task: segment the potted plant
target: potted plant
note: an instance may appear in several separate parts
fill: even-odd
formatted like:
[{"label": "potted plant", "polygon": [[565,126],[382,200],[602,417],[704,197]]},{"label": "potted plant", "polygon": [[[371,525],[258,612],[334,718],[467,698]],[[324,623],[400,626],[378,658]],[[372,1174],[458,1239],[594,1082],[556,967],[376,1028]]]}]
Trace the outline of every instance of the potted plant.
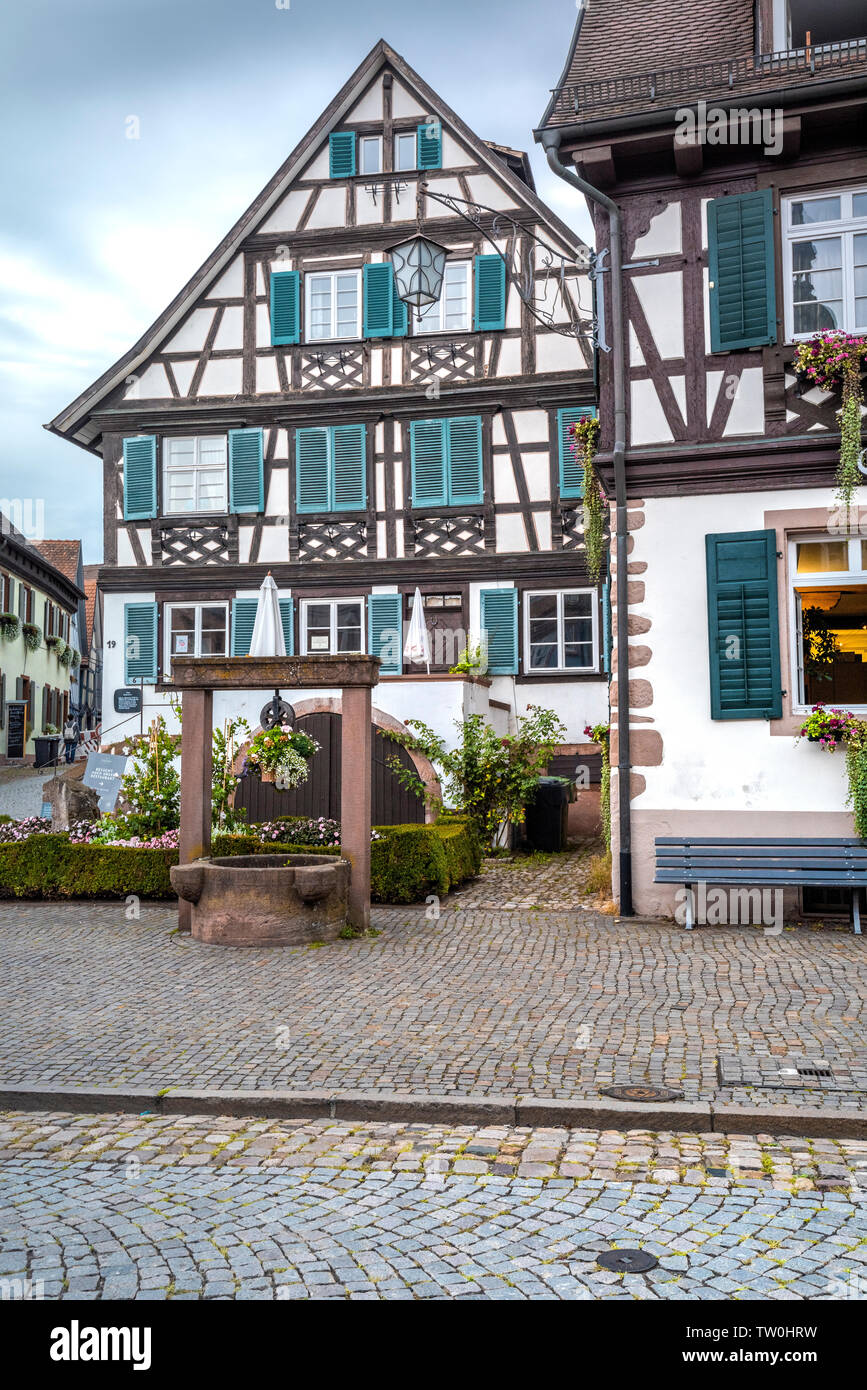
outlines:
[{"label": "potted plant", "polygon": [[17,614],[8,611],[0,613],[0,633],[5,641],[14,641],[18,637],[20,630],[20,620]]},{"label": "potted plant", "polygon": [[26,622],[22,624],[22,631],[25,647],[30,651],[34,651],[38,650],[42,639],[42,631],[37,625]]},{"label": "potted plant", "polygon": [[852,806],[855,832],[862,839],[867,839],[867,722],[859,719],[850,712],[842,709],[829,709],[821,704],[816,704],[799,730],[798,737],[816,743],[825,751],[832,753],[840,746],[845,747],[846,767],[849,790],[847,803]]},{"label": "potted plant", "polygon": [[64,645],[62,650],[58,650],[58,660],[64,667],[69,668],[73,663],[73,659],[75,655],[74,649],[69,645]]},{"label": "potted plant", "polygon": [[273,782],[280,790],[290,790],[304,783],[308,776],[308,760],[320,749],[317,741],[301,731],[288,731],[281,728],[259,731],[250,742],[245,757],[244,774],[251,773],[266,782]]},{"label": "potted plant", "polygon": [[862,367],[867,359],[867,338],[838,331],[824,331],[798,344],[793,366],[802,384],[841,394],[841,408],[838,415],[841,433],[840,457],[837,474],[837,491],[840,501],[848,510],[855,489],[861,482],[859,463],[861,440]]}]

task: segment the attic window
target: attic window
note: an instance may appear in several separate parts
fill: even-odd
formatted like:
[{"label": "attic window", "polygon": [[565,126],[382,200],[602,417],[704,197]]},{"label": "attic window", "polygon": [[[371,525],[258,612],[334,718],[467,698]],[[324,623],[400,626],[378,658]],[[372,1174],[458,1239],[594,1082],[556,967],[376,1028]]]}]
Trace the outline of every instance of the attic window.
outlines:
[{"label": "attic window", "polygon": [[411,131],[397,133],[394,138],[394,169],[399,172],[415,170],[417,166],[417,135],[415,129]]},{"label": "attic window", "polygon": [[380,173],[382,169],[382,139],[377,136],[362,136],[359,141],[360,175],[370,175]]},{"label": "attic window", "polygon": [[863,0],[837,0],[830,6],[823,0],[774,0],[774,47],[776,51],[796,51],[844,43],[864,35],[866,27],[863,11]]}]

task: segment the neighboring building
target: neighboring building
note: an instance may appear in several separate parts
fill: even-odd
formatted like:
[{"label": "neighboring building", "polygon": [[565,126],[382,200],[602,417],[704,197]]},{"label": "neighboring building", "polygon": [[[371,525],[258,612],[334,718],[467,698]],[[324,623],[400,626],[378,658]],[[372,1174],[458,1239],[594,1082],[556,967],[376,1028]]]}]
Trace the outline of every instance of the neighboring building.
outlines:
[{"label": "neighboring building", "polygon": [[83,731],[98,728],[102,720],[102,655],[103,645],[102,622],[102,596],[98,588],[98,565],[84,565],[83,570],[83,582],[85,601],[84,633],[80,677],[80,716]]},{"label": "neighboring building", "polygon": [[[808,836],[852,835],[843,760],[793,742],[805,712],[818,700],[867,713],[867,555],[857,531],[842,535],[833,490],[840,442],[835,415],[840,400],[814,388],[801,395],[791,367],[797,341],[827,327],[867,333],[867,44],[863,4],[789,0],[590,0],[578,23],[566,70],[536,135],[622,208],[629,427],[625,468],[629,511],[629,649],[634,903],[640,913],[670,912],[673,889],[654,883],[654,838],[659,835]],[[607,358],[601,385],[601,469],[612,492],[612,374]],[[833,636],[836,655],[818,672],[804,641],[803,620],[810,609]],[[728,108],[752,109],[750,143],[733,143]],[[599,247],[608,246],[608,217],[593,204]],[[807,890],[801,909],[821,908],[828,900]],[[701,113],[691,135],[684,108]]]},{"label": "neighboring building", "polygon": [[76,611],[72,616],[69,627],[68,644],[76,655],[69,667],[69,702],[70,710],[76,718],[81,719],[81,664],[83,660],[85,647],[86,606],[84,590],[84,572],[82,543],[78,540],[59,540],[48,539],[33,542],[44,558],[71,581],[81,593]]},{"label": "neighboring building", "polygon": [[[582,745],[584,724],[606,717],[605,622],[600,588],[588,581],[581,530],[581,476],[568,449],[567,423],[594,406],[590,340],[555,331],[591,312],[585,248],[534,192],[526,154],[480,140],[393,50],[380,41],[200,271],[129,353],[50,424],[51,429],[103,457],[105,485],[104,603],[106,725],[116,690],[143,685],[144,719],[169,708],[171,655],[247,652],[259,584],[270,570],[280,590],[287,649],[302,653],[368,650],[382,657],[382,680],[374,692],[375,723],[390,728],[415,715],[454,738],[453,720],[477,709],[505,734],[530,702],[555,708],[568,726],[567,756]],[[449,249],[441,302],[416,316],[398,298],[386,249],[415,232],[417,182],[422,170],[431,190],[483,205],[475,226],[428,197],[423,229]],[[403,662],[403,637],[418,584],[435,648],[431,673]],[[517,250],[529,265],[534,233],[556,252],[550,267],[539,253],[530,277],[550,323],[533,316],[504,267]],[[448,674],[461,652],[486,631],[490,666],[482,682]],[[321,691],[295,702],[323,736],[341,706],[334,692]],[[268,690],[216,698],[215,721],[242,711],[255,729]],[[374,804],[379,817],[409,814],[396,792]],[[271,808],[302,804],[269,788],[257,788]]]},{"label": "neighboring building", "polygon": [[[0,516],[0,762],[28,761],[34,754],[33,736],[41,734],[48,724],[59,729],[73,704],[72,677],[76,675],[74,662],[60,658],[65,649],[75,650],[79,604],[83,599],[83,591],[69,575],[70,552],[54,552],[52,547],[79,543],[57,542],[31,543],[4,518]],[[64,569],[52,562],[52,553],[64,561]]]}]

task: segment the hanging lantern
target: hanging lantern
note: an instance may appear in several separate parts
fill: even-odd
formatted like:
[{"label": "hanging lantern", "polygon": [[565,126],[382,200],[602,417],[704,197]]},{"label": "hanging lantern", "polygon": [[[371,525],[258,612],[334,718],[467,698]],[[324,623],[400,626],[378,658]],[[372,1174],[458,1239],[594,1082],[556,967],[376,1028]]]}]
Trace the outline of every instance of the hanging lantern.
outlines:
[{"label": "hanging lantern", "polygon": [[442,285],[447,249],[420,234],[387,249],[386,254],[391,258],[399,298],[417,309],[439,301]]}]

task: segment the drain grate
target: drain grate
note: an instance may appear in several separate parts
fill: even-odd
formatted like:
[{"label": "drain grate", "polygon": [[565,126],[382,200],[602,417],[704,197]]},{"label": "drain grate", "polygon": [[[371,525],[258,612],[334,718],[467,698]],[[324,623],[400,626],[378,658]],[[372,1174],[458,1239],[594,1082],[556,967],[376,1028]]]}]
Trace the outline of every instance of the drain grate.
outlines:
[{"label": "drain grate", "polygon": [[603,1252],[597,1256],[597,1264],[604,1269],[618,1273],[642,1273],[658,1266],[658,1260],[647,1252],[639,1249],[618,1249]]},{"label": "drain grate", "polygon": [[643,1083],[627,1083],[599,1089],[600,1094],[612,1098],[625,1101],[644,1103],[660,1103],[682,1099],[682,1092],[662,1087],[654,1086]]},{"label": "drain grate", "polygon": [[749,1052],[720,1054],[716,1063],[720,1088],[737,1088],[752,1087],[771,1090],[818,1090],[830,1092],[867,1092],[867,1059],[854,1064],[835,1059],[799,1056],[777,1057]]}]

